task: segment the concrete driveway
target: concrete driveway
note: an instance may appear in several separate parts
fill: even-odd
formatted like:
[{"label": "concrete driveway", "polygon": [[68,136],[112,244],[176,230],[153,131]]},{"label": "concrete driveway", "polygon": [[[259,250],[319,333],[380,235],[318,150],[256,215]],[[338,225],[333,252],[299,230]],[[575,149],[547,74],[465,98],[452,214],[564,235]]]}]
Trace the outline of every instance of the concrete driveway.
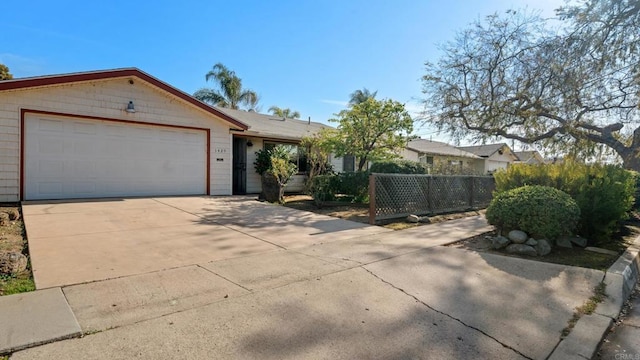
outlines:
[{"label": "concrete driveway", "polygon": [[[152,232],[164,245],[153,245],[150,236],[145,245],[157,253],[145,260],[148,268],[161,268],[151,261],[163,261],[163,267],[184,262],[171,268],[144,272],[143,267],[122,264],[131,273],[114,279],[110,271],[95,272],[93,277],[106,276],[110,279],[65,286],[61,290],[83,331],[90,334],[82,338],[61,341],[14,353],[10,359],[167,359],[178,358],[201,359],[220,358],[257,359],[433,359],[450,358],[547,359],[561,341],[560,335],[577,306],[584,304],[603,277],[603,272],[438,246],[490,230],[482,217],[467,218],[395,232],[388,232],[359,224],[338,221],[329,226],[330,219],[280,207],[257,204],[246,199],[166,198],[123,201],[120,212],[108,211],[111,221],[99,215],[99,204],[27,205],[27,228],[30,232],[30,218],[68,212],[94,206],[93,219],[102,219],[105,230],[123,225],[119,220],[128,215],[131,225],[144,222],[143,209],[163,209],[170,218],[186,217],[187,224],[166,225],[168,232],[195,227],[204,233],[177,247],[161,235],[163,227]],[[74,246],[82,243],[96,227],[86,226],[86,233],[71,236]],[[36,244],[64,238],[60,233],[50,237],[43,229]],[[187,251],[194,258],[189,260],[173,255],[173,251]],[[115,229],[94,234],[134,232],[138,229]],[[48,259],[35,257],[40,270]],[[199,252],[181,248],[190,244],[198,247]],[[101,255],[111,262],[118,260],[108,253]],[[58,282],[40,274],[40,281]],[[126,237],[133,243],[148,238]],[[69,279],[72,271],[63,271]],[[54,264],[47,271],[57,271]]]},{"label": "concrete driveway", "polygon": [[27,202],[22,205],[35,281],[37,289],[83,283],[126,276],[283,249],[289,249],[388,231],[381,228],[258,202],[252,197],[176,197],[170,198],[110,199],[95,201]]}]

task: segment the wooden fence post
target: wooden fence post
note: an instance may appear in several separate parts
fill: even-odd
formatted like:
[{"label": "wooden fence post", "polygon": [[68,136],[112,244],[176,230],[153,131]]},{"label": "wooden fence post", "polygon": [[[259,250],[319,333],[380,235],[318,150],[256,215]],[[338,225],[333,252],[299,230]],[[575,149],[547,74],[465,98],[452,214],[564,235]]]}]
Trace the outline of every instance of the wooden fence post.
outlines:
[{"label": "wooden fence post", "polygon": [[376,224],[376,197],[375,180],[375,176],[374,174],[370,174],[369,181],[369,224],[374,225]]}]

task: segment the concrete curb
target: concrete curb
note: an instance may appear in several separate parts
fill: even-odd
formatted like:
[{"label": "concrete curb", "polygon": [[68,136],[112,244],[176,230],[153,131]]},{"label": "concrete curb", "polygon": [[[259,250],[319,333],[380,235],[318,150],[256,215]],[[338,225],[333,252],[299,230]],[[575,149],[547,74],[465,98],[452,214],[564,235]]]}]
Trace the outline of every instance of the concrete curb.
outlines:
[{"label": "concrete curb", "polygon": [[595,354],[602,340],[612,324],[619,314],[625,301],[629,298],[639,277],[640,263],[640,235],[606,272],[603,281],[606,285],[607,297],[597,308],[593,314],[582,316],[578,321],[569,335],[561,341],[548,358],[549,360],[562,359],[574,359],[578,360],[591,359]]}]

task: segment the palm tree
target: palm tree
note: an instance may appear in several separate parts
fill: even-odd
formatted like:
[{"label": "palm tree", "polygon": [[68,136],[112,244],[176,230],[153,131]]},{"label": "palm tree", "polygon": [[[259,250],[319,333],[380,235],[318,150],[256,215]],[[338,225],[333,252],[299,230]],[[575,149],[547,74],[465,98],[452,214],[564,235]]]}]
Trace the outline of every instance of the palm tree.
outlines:
[{"label": "palm tree", "polygon": [[9,69],[6,65],[2,64],[0,64],[0,80],[6,80],[13,79],[13,75],[11,74]]},{"label": "palm tree", "polygon": [[258,104],[259,98],[258,94],[254,91],[242,88],[242,80],[236,74],[221,63],[217,63],[213,67],[206,75],[206,81],[213,79],[217,84],[219,89],[203,88],[194,93],[194,97],[204,102],[217,106],[234,109],[240,109],[241,104],[245,106],[249,109],[255,110]]},{"label": "palm tree", "polygon": [[271,106],[268,111],[272,113],[274,115],[280,117],[286,118],[299,119],[301,114],[297,111],[292,110],[289,108],[280,108],[277,106]]},{"label": "palm tree", "polygon": [[359,89],[350,94],[350,98],[349,105],[354,105],[362,103],[371,98],[372,99],[376,97],[378,91],[370,92],[367,88],[363,88],[362,90]]}]

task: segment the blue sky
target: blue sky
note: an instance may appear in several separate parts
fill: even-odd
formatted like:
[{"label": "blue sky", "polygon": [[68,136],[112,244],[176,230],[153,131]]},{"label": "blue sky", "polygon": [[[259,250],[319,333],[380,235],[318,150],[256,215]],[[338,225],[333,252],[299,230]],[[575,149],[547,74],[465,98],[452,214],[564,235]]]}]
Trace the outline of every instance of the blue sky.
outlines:
[{"label": "blue sky", "polygon": [[[480,17],[511,8],[539,9],[547,16],[553,16],[553,9],[563,4],[563,0],[489,0],[409,1],[405,0],[233,1],[158,1],[154,2],[118,1],[14,1],[2,3],[4,16],[0,24],[0,62],[8,66],[15,77],[21,77],[126,67],[136,67],[188,93],[207,86],[204,76],[216,62],[221,62],[234,71],[243,79],[243,85],[260,93],[263,113],[272,105],[291,108],[316,121],[324,122],[345,107],[349,93],[364,87],[378,91],[378,98],[390,98],[406,103],[408,109],[418,112],[424,61],[436,61],[439,55],[437,44],[453,39],[454,33]],[[415,131],[424,138],[448,140],[427,127]]]}]

